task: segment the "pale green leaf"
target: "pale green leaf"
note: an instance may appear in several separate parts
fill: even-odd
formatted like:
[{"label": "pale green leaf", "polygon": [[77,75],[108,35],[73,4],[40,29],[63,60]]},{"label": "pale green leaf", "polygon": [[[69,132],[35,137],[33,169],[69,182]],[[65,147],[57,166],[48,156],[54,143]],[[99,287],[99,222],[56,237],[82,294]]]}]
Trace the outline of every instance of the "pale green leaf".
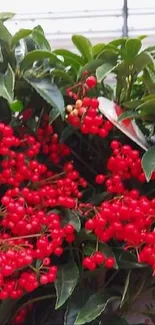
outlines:
[{"label": "pale green leaf", "polygon": [[14,17],[15,15],[15,13],[9,12],[1,12],[0,15],[0,20],[3,22]]}]

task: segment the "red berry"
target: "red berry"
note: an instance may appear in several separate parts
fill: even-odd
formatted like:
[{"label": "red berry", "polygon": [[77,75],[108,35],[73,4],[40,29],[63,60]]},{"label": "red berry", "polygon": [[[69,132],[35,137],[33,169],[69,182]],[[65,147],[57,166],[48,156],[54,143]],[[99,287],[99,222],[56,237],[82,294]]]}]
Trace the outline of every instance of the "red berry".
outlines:
[{"label": "red berry", "polygon": [[90,76],[86,79],[86,83],[89,88],[93,88],[97,85],[97,81],[96,77],[92,76]]},{"label": "red berry", "polygon": [[93,256],[93,258],[96,264],[100,264],[99,265],[103,263],[105,259],[104,254],[100,252],[95,252]]},{"label": "red berry", "polygon": [[115,265],[115,259],[113,257],[109,257],[107,258],[106,258],[105,262],[105,266],[110,269],[114,267]]},{"label": "red berry", "polygon": [[97,184],[103,184],[105,180],[105,175],[101,174],[99,174],[97,175],[95,180]]},{"label": "red berry", "polygon": [[95,226],[95,223],[93,219],[90,219],[86,221],[85,225],[85,229],[88,230],[93,230]]}]

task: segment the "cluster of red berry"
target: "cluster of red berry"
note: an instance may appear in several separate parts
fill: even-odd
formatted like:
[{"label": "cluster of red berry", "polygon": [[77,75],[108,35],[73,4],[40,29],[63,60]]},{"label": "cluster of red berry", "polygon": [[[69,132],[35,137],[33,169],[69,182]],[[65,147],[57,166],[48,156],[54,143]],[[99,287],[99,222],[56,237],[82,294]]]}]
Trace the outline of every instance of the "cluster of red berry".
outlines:
[{"label": "cluster of red berry", "polygon": [[[155,273],[155,232],[152,227],[154,221],[155,209],[155,199],[149,200],[146,195],[141,196],[139,191],[136,189],[128,190],[123,181],[135,178],[140,182],[145,182],[146,180],[142,170],[140,154],[138,150],[133,150],[131,146],[127,145],[123,145],[119,142],[114,140],[111,144],[112,152],[113,150],[112,156],[108,159],[107,168],[111,175],[98,174],[96,177],[96,184],[105,184],[108,192],[115,193],[113,199],[104,201],[99,207],[93,207],[91,204],[87,205],[80,205],[84,211],[83,213],[80,207],[80,213],[87,218],[85,225],[85,229],[94,233],[100,242],[107,243],[114,239],[118,242],[123,242],[125,249],[133,249],[137,255],[138,262],[144,262],[152,266]],[[109,256],[107,260],[102,252],[97,252],[97,260],[95,252],[92,256],[84,258],[83,265],[91,270],[95,269],[98,265],[103,264],[108,267]],[[111,265],[115,266],[115,260],[110,256]],[[154,173],[151,179],[154,179]]]},{"label": "cluster of red berry", "polygon": [[[144,173],[142,169],[140,153],[138,150],[134,150],[130,145],[122,145],[119,141],[113,140],[111,143],[112,154],[109,158],[107,164],[107,169],[110,173],[110,175],[109,176],[102,174],[98,174],[96,177],[96,182],[97,184],[101,184],[105,183],[108,192],[113,193],[124,193],[125,191],[124,183],[122,183],[126,180],[134,179],[135,178],[138,182],[142,183],[146,183],[146,178]],[[151,180],[155,180],[155,173],[153,173],[151,179]]]},{"label": "cluster of red berry", "polygon": [[[78,198],[83,194],[79,191],[79,187],[86,187],[87,183],[74,168],[72,163],[69,162],[64,164],[60,173],[55,173],[48,169],[47,165],[40,163],[38,159],[39,153],[43,151],[45,133],[39,129],[39,140],[31,135],[24,135],[23,138],[14,137],[12,128],[1,123],[0,126],[0,132],[1,142],[0,146],[1,160],[1,183],[7,185],[8,187],[1,199],[2,205],[0,211],[1,220],[0,223],[2,230],[0,236],[0,299],[6,299],[8,296],[15,299],[20,297],[26,291],[31,292],[41,284],[51,283],[55,281],[57,272],[57,266],[53,265],[51,259],[52,254],[59,256],[63,253],[63,241],[70,243],[75,240],[74,229],[73,225],[65,222],[63,215],[52,211],[53,208],[58,207],[70,209],[76,208]],[[47,157],[47,162],[50,161],[53,151],[56,152],[55,148],[58,148],[58,156],[60,153],[60,149],[58,141],[58,136],[52,133],[52,129],[48,127],[48,144],[50,148]],[[53,143],[53,137],[56,138],[56,147],[50,147],[50,141],[49,132]],[[35,265],[38,258],[41,262],[39,266]]]},{"label": "cluster of red berry", "polygon": [[103,265],[107,268],[109,269],[114,268],[116,262],[114,257],[106,257],[102,252],[98,251],[95,251],[91,256],[83,258],[83,266],[89,270],[91,271],[95,270],[97,266]]},{"label": "cluster of red berry", "polygon": [[[97,135],[103,138],[107,137],[110,131],[112,130],[113,126],[111,122],[106,120],[99,112],[99,102],[97,98],[83,97],[82,100],[78,99],[78,95],[76,99],[75,105],[68,105],[66,108],[67,114],[67,118],[68,122],[76,128],[80,128],[81,132],[84,134],[88,134]],[[95,77],[91,76],[86,79],[86,84],[88,88],[93,88],[95,87],[97,82]],[[68,93],[72,98],[72,93]]]},{"label": "cluster of red berry", "polygon": [[55,164],[56,164],[60,163],[61,159],[69,155],[70,155],[71,151],[69,147],[66,144],[62,143],[59,142],[59,137],[57,133],[54,133],[54,131],[52,125],[49,125],[49,116],[47,115],[45,115],[42,121],[41,127],[37,129],[37,138],[41,146],[41,149],[44,154],[48,155],[49,159]]}]

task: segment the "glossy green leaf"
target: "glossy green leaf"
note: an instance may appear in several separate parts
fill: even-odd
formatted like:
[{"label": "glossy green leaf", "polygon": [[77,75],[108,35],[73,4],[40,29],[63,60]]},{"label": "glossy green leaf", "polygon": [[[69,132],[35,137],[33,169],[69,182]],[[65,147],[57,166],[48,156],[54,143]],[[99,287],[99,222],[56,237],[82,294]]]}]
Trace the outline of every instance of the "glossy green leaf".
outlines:
[{"label": "glossy green leaf", "polygon": [[137,38],[141,40],[142,40],[148,37],[148,35],[147,35],[143,34],[145,35],[141,35]]},{"label": "glossy green leaf", "polygon": [[83,284],[76,287],[71,297],[66,310],[64,317],[64,325],[74,325],[77,315],[79,311],[83,306],[92,294],[93,293],[92,289],[87,286],[87,287]]},{"label": "glossy green leaf", "polygon": [[133,65],[136,71],[139,72],[143,70],[146,66],[149,66],[154,67],[154,62],[152,57],[151,54],[144,51],[142,52],[136,56],[135,60],[133,61]]},{"label": "glossy green leaf", "polygon": [[65,264],[59,267],[59,272],[58,270],[57,278],[55,282],[55,287],[57,295],[56,305],[55,308],[57,309],[62,306],[65,302],[71,295],[78,281],[79,273],[76,263],[73,261],[71,261],[67,264]]},{"label": "glossy green leaf", "polygon": [[151,69],[145,68],[143,74],[143,81],[145,85],[149,92],[149,93],[154,94],[155,92],[155,72],[150,70]]},{"label": "glossy green leaf", "polygon": [[155,147],[152,147],[148,149],[145,153],[142,158],[142,165],[147,181],[148,181],[148,183],[151,178],[153,171],[155,171]]},{"label": "glossy green leaf", "polygon": [[114,66],[109,63],[105,63],[97,68],[96,73],[97,81],[100,83],[107,75],[108,74],[114,69]]},{"label": "glossy green leaf", "polygon": [[72,62],[79,65],[80,66],[84,64],[84,62],[83,58],[82,58],[78,55],[74,53],[71,52],[71,51],[64,49],[58,49],[52,52],[63,57],[65,61],[66,60],[70,60],[70,65]]},{"label": "glossy green leaf", "polygon": [[78,213],[75,211],[68,209],[64,209],[63,212],[63,217],[62,224],[64,225],[68,224],[72,224],[78,233],[80,231],[81,227],[80,217]]},{"label": "glossy green leaf", "polygon": [[128,269],[126,270],[133,269],[137,269],[146,267],[146,264],[140,263],[138,263],[136,255],[128,251],[125,251],[121,249],[118,249],[114,247],[113,250],[115,256],[117,261],[118,267],[120,269]]},{"label": "glossy green leaf", "polygon": [[3,57],[2,48],[0,44],[0,63],[3,63],[4,59]]},{"label": "glossy green leaf", "polygon": [[[107,317],[107,323],[103,324],[106,325],[131,325],[125,320],[127,319],[125,319],[120,316],[114,315],[116,316],[109,317],[111,318]],[[141,324],[136,324],[139,325]]]},{"label": "glossy green leaf", "polygon": [[133,111],[126,111],[124,112],[119,116],[118,121],[119,122],[123,121],[127,119],[139,118],[140,117],[139,114]]},{"label": "glossy green leaf", "polygon": [[60,69],[55,69],[51,71],[51,75],[55,77],[59,77],[61,78],[67,82],[71,84],[75,83],[74,82],[73,78],[69,75],[70,74]]},{"label": "glossy green leaf", "polygon": [[136,100],[131,100],[127,102],[123,102],[122,105],[124,107],[129,109],[134,110],[140,105],[144,102],[140,99]]},{"label": "glossy green leaf", "polygon": [[147,101],[144,102],[138,106],[137,106],[136,110],[139,112],[140,112],[141,115],[144,115],[155,114],[155,98],[154,98],[152,99],[151,99]]},{"label": "glossy green leaf", "polygon": [[80,35],[73,35],[72,37],[72,41],[82,55],[82,56],[85,60],[85,62],[87,62],[93,58],[93,54],[92,45],[88,38],[85,37]]},{"label": "glossy green leaf", "polygon": [[[3,325],[7,325],[11,323],[12,319],[11,319],[14,313],[16,304],[17,302],[17,300],[7,299],[6,300],[1,302],[0,307],[0,324]],[[9,313],[8,311],[9,309]]]},{"label": "glossy green leaf", "polygon": [[71,125],[67,125],[62,131],[60,137],[60,142],[65,142],[68,138],[69,137],[75,133],[75,128]]},{"label": "glossy green leaf", "polygon": [[60,115],[64,118],[65,109],[64,106],[64,100],[62,95],[58,87],[54,84],[48,79],[43,78],[41,79],[37,78],[29,77],[24,76],[25,80],[38,92],[40,96],[44,98],[45,102],[46,101],[55,108],[58,109]]},{"label": "glossy green leaf", "polygon": [[94,60],[90,60],[88,63],[81,67],[81,68],[78,75],[77,79],[81,78],[82,75],[84,71],[88,71],[90,73],[95,73],[97,68],[102,65],[102,61],[103,63],[102,59],[92,59]]},{"label": "glossy green leaf", "polygon": [[124,287],[122,297],[120,304],[120,309],[123,305],[126,297],[126,293],[127,294],[130,282],[131,272],[131,270],[129,270],[127,274],[127,277],[126,278]]},{"label": "glossy green leaf", "polygon": [[0,15],[0,20],[3,22],[14,17],[15,15],[15,13],[9,12],[1,12]]},{"label": "glossy green leaf", "polygon": [[10,103],[13,101],[14,97],[14,90],[15,76],[13,71],[10,65],[8,65],[8,68],[5,74],[0,73],[0,96],[4,98]]},{"label": "glossy green leaf", "polygon": [[112,65],[116,65],[117,63],[118,54],[116,50],[114,49],[104,49],[97,57],[98,59],[102,59],[103,61],[103,63],[111,63]]},{"label": "glossy green leaf", "polygon": [[26,122],[28,123],[26,123],[28,127],[31,132],[36,132],[38,126],[38,122],[34,119],[36,118],[31,118]]},{"label": "glossy green leaf", "polygon": [[0,40],[2,40],[8,44],[10,44],[12,40],[12,36],[8,30],[4,25],[2,21],[0,21]]},{"label": "glossy green leaf", "polygon": [[49,124],[51,124],[60,116],[60,112],[58,107],[53,107],[50,112],[49,115]]},{"label": "glossy green leaf", "polygon": [[50,44],[46,38],[43,30],[41,26],[39,25],[35,27],[32,32],[32,37],[37,45],[39,49],[50,51],[51,49],[51,48]]},{"label": "glossy green leaf", "polygon": [[99,43],[97,44],[92,47],[93,57],[95,57],[100,54],[103,50],[105,46],[105,44],[103,43]]},{"label": "glossy green leaf", "polygon": [[120,298],[116,296],[112,296],[110,292],[97,292],[99,293],[94,294],[91,296],[90,297],[86,303],[80,310],[76,319],[75,324],[78,325],[82,325],[90,322],[95,319],[105,310],[109,303],[111,303],[111,302],[119,299]]},{"label": "glossy green leaf", "polygon": [[132,62],[133,60],[136,56],[140,50],[142,45],[141,40],[139,39],[127,39],[125,46],[125,60],[128,60],[126,61]]},{"label": "glossy green leaf", "polygon": [[120,38],[109,42],[108,44],[110,45],[114,45],[116,47],[125,45],[127,38],[123,37],[124,38]]},{"label": "glossy green leaf", "polygon": [[32,33],[32,30],[30,29],[21,29],[12,37],[11,46],[12,47],[13,47],[22,39],[28,36]]},{"label": "glossy green leaf", "polygon": [[52,52],[48,51],[38,50],[34,50],[34,51],[27,53],[21,63],[21,67],[20,65],[21,70],[25,70],[29,68],[29,67],[33,65],[34,62],[46,59],[50,59],[54,61],[55,62],[60,61],[57,58]]}]

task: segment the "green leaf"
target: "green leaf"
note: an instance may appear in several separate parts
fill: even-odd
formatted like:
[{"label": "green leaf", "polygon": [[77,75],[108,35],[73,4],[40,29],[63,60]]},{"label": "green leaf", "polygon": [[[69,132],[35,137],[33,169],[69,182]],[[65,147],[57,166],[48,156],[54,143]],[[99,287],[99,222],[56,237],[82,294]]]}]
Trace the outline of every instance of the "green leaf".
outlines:
[{"label": "green leaf", "polygon": [[92,202],[90,203],[93,204],[98,205],[106,199],[109,195],[108,196],[107,192],[102,192],[100,193],[98,195],[98,193],[89,198],[88,202]]},{"label": "green leaf", "polygon": [[125,251],[121,249],[117,248],[114,247],[113,250],[114,253],[118,264],[119,269],[135,269],[142,268],[146,267],[146,264],[140,263],[137,262],[137,257],[132,253],[128,251]]},{"label": "green leaf", "polygon": [[51,49],[51,48],[50,44],[46,38],[43,30],[41,26],[39,25],[35,27],[32,32],[32,37],[39,48],[40,49],[50,51]]},{"label": "green leaf", "polygon": [[102,59],[103,61],[103,63],[111,63],[113,66],[117,64],[118,53],[117,52],[115,49],[104,49],[97,57],[97,59]]},{"label": "green leaf", "polygon": [[[16,300],[9,299],[5,299],[7,300],[1,302],[0,307],[0,324],[3,325],[7,325],[9,321],[10,324],[11,322],[11,316],[13,316],[13,311],[14,313],[15,306],[17,302]],[[9,313],[8,311],[9,309]]]},{"label": "green leaf", "polygon": [[77,79],[81,78],[82,75],[84,71],[88,71],[90,73],[94,73],[99,66],[101,66],[103,62],[102,59],[93,59],[83,66],[81,68],[78,75]]},{"label": "green leaf", "polygon": [[155,147],[152,147],[148,149],[145,153],[142,158],[142,167],[144,171],[147,181],[148,181],[148,183],[151,178],[153,171],[155,171]]},{"label": "green leaf", "polygon": [[139,114],[133,111],[126,111],[124,112],[119,116],[118,121],[119,122],[127,119],[140,118]]},{"label": "green leaf", "polygon": [[13,101],[14,97],[14,90],[15,76],[13,71],[10,65],[8,65],[7,72],[6,70],[5,74],[0,73],[0,96],[4,98],[10,103]]},{"label": "green leaf", "polygon": [[62,131],[60,137],[60,142],[65,142],[68,138],[69,137],[75,133],[75,128],[71,125],[67,125]]},{"label": "green leaf", "polygon": [[109,291],[108,293],[104,292],[99,292],[97,293],[96,293],[91,296],[90,297],[86,303],[80,310],[76,319],[75,323],[76,325],[80,325],[88,323],[97,318],[106,308],[110,302],[120,299],[116,296],[111,296],[111,294]]},{"label": "green leaf", "polygon": [[73,260],[66,264],[60,266],[55,283],[55,287],[57,295],[56,305],[55,308],[57,309],[62,306],[65,302],[71,295],[77,283],[79,275],[79,272],[76,264]]},{"label": "green leaf", "polygon": [[[107,323],[104,324],[106,325],[131,325],[126,321],[127,320],[119,316],[115,315],[116,316],[109,317],[111,318],[107,317]],[[136,324],[139,325],[141,324]]]},{"label": "green leaf", "polygon": [[125,46],[125,60],[130,61],[128,62],[132,62],[133,60],[136,56],[141,48],[142,44],[140,39],[127,39]]},{"label": "green leaf", "polygon": [[122,105],[124,107],[128,109],[133,109],[133,110],[137,108],[137,107],[143,103],[143,101],[139,99],[137,100],[138,99],[134,100],[131,100],[127,102],[123,102]]},{"label": "green leaf", "polygon": [[141,35],[137,38],[141,40],[142,40],[148,37],[148,35],[147,35],[143,34],[145,35]]},{"label": "green leaf", "polygon": [[78,55],[74,53],[71,52],[71,51],[63,49],[58,49],[52,52],[63,57],[66,62],[67,65],[69,64],[67,62],[70,62],[70,64],[73,63],[78,65],[79,66],[83,65],[84,63],[83,57],[82,59],[79,55]]},{"label": "green leaf", "polygon": [[149,66],[154,67],[154,62],[152,57],[151,54],[144,51],[142,52],[138,55],[136,57],[134,61],[133,60],[133,65],[137,72],[141,72],[146,66]]},{"label": "green leaf", "polygon": [[144,115],[155,114],[155,98],[154,98],[152,99],[151,99],[139,105],[136,109],[139,113],[140,112],[141,115]]},{"label": "green leaf", "polygon": [[55,62],[59,61],[56,56],[52,52],[48,51],[38,50],[34,50],[34,51],[27,53],[21,63],[21,67],[20,65],[21,71],[28,69],[31,65],[32,66],[34,62],[46,59],[50,59],[54,61]]},{"label": "green leaf", "polygon": [[114,45],[116,47],[120,46],[124,46],[126,42],[127,38],[123,37],[124,38],[120,38],[109,42],[108,44],[110,45]]},{"label": "green leaf", "polygon": [[15,13],[9,12],[1,12],[0,15],[0,20],[3,22],[14,17],[15,15]]},{"label": "green leaf", "polygon": [[78,313],[81,308],[86,302],[91,294],[93,293],[91,289],[87,286],[87,287],[83,285],[78,285],[74,291],[71,297],[66,310],[64,317],[64,325],[74,325],[74,323],[76,319]]},{"label": "green leaf", "polygon": [[12,39],[12,36],[8,30],[4,25],[2,21],[0,21],[0,40],[2,40],[8,44],[10,44]]},{"label": "green leaf", "polygon": [[[49,115],[49,124],[51,124],[60,116],[60,112],[58,107],[53,107],[50,112]],[[64,119],[64,116],[63,117]]]},{"label": "green leaf", "polygon": [[97,44],[92,47],[93,57],[95,57],[100,54],[103,50],[105,46],[105,44],[103,43],[99,43]]},{"label": "green leaf", "polygon": [[12,37],[11,46],[12,47],[13,47],[22,39],[28,36],[32,33],[32,30],[30,29],[21,29]]},{"label": "green leaf", "polygon": [[60,69],[55,69],[51,71],[51,75],[57,77],[59,77],[72,84],[74,83],[74,82],[73,78],[69,75],[70,74]]},{"label": "green leaf", "polygon": [[62,224],[64,225],[68,224],[72,224],[73,225],[77,232],[79,232],[81,228],[81,224],[79,214],[75,211],[68,209],[64,209],[63,212],[63,217]]},{"label": "green leaf", "polygon": [[126,281],[125,279],[125,284],[123,292],[122,297],[120,304],[120,308],[123,306],[125,298],[126,298],[126,295],[129,287],[131,272],[131,270],[129,270],[127,274]]},{"label": "green leaf", "polygon": [[28,77],[24,76],[24,79],[38,92],[40,96],[44,98],[45,102],[46,101],[55,108],[59,110],[60,115],[64,118],[65,109],[64,106],[64,100],[62,95],[58,87],[48,79],[39,79],[31,77]]},{"label": "green leaf", "polygon": [[36,118],[31,118],[26,122],[28,123],[26,123],[31,132],[34,132],[32,133],[36,132],[38,126],[38,122],[34,119]]},{"label": "green leaf", "polygon": [[147,90],[148,88],[149,93],[154,94],[155,92],[155,72],[150,70],[151,69],[145,68],[143,74],[143,81],[146,86]]},{"label": "green leaf", "polygon": [[114,66],[109,63],[104,63],[104,64],[98,67],[96,71],[96,74],[97,80],[99,83],[105,78],[108,73],[112,72],[112,71],[114,68]]},{"label": "green leaf", "polygon": [[85,60],[85,62],[87,62],[93,58],[92,44],[91,43],[88,38],[85,37],[80,35],[73,35],[72,37],[72,41],[82,55],[82,56]]}]

